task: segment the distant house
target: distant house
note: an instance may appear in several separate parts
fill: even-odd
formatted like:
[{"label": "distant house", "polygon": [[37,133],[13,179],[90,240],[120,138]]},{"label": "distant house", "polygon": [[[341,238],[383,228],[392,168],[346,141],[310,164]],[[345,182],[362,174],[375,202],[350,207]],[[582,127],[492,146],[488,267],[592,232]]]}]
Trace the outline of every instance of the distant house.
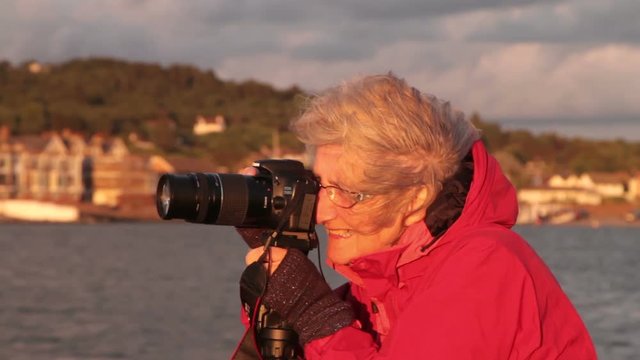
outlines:
[{"label": "distant house", "polygon": [[0,129],[0,199],[13,197],[16,191],[15,186],[16,179],[15,170],[16,155],[13,149],[13,145],[10,140],[10,136],[9,128],[5,126],[1,126]]},{"label": "distant house", "polygon": [[640,201],[640,173],[638,173],[629,180],[628,187],[627,195],[626,197],[629,202],[638,201]]},{"label": "distant house", "polygon": [[41,136],[22,136],[11,138],[6,131],[0,131],[0,198],[47,200],[67,202],[85,201],[98,205],[118,206],[122,204],[123,198],[150,197],[154,195],[159,173],[168,170],[167,161],[157,157],[131,155],[123,139],[95,135],[87,143],[82,135],[66,132],[45,134]]},{"label": "distant house", "polygon": [[193,128],[193,133],[199,136],[208,134],[213,133],[217,133],[224,132],[226,128],[226,121],[222,115],[217,115],[214,117],[206,117],[201,115],[197,115]]},{"label": "distant house", "polygon": [[573,187],[532,187],[528,188],[522,188],[518,190],[519,213],[517,223],[539,223],[541,219],[551,215],[565,213],[568,215],[576,214],[575,209],[585,206],[601,205],[602,201],[602,195],[592,190]]},{"label": "distant house", "polygon": [[575,188],[591,190],[597,192],[604,198],[623,198],[628,199],[629,195],[629,183],[632,178],[628,175],[623,173],[609,173],[593,172],[591,173],[584,173],[580,176],[572,175],[565,177],[559,175],[555,175],[550,178],[548,182],[549,187],[556,188]]},{"label": "distant house", "polygon": [[612,198],[626,198],[629,186],[629,182],[631,178],[628,174],[622,173],[591,173],[590,176],[595,186],[595,190],[605,197]]},{"label": "distant house", "polygon": [[592,188],[593,184],[592,180],[585,174],[579,176],[573,174],[566,177],[558,174],[557,174],[550,177],[547,182],[547,186],[554,188]]},{"label": "distant house", "polygon": [[123,197],[133,197],[154,194],[159,174],[150,168],[151,157],[132,155],[123,140],[119,138],[104,138],[100,136],[94,136],[89,143],[89,153],[92,166],[92,204],[116,207],[121,204]]},{"label": "distant house", "polygon": [[602,202],[602,195],[595,191],[588,189],[573,187],[533,187],[531,188],[523,188],[518,190],[518,200],[525,203],[532,204],[569,203],[567,204],[586,205],[600,205]]},{"label": "distant house", "polygon": [[75,146],[74,140],[64,139],[57,133],[50,133],[42,136],[26,136],[11,140],[3,153],[5,159],[10,159],[10,167],[5,169],[10,171],[7,177],[12,184],[5,183],[4,197],[45,199],[75,201],[79,200],[83,192],[82,171],[83,149]]},{"label": "distant house", "polygon": [[50,70],[51,66],[47,64],[42,64],[36,61],[32,61],[27,64],[27,68],[29,72],[33,74],[48,73]]}]

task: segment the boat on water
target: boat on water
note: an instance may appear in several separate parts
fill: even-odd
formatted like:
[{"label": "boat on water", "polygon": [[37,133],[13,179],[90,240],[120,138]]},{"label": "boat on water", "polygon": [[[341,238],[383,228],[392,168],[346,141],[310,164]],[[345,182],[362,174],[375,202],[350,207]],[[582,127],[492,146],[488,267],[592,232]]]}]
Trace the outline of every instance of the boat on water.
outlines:
[{"label": "boat on water", "polygon": [[564,224],[588,218],[589,214],[586,210],[582,209],[564,208],[556,211],[550,212],[543,215],[539,215],[537,221],[538,224]]},{"label": "boat on water", "polygon": [[80,211],[76,206],[72,205],[59,204],[35,200],[13,199],[0,200],[0,217],[11,220],[35,222],[74,222],[79,220],[80,216]]}]

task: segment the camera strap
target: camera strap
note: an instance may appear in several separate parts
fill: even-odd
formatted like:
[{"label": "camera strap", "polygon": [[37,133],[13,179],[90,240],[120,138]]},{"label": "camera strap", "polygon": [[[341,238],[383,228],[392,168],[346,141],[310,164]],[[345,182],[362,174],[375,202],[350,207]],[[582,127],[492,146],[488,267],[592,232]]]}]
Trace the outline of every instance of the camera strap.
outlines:
[{"label": "camera strap", "polygon": [[235,351],[231,359],[235,360],[256,359],[261,359],[259,351],[259,347],[256,340],[255,318],[256,314],[256,307],[260,307],[259,301],[266,287],[267,277],[267,271],[260,260],[247,266],[243,272],[240,281],[240,296],[242,305],[245,312],[249,319],[249,325]]},{"label": "camera strap", "polygon": [[255,312],[255,308],[266,288],[267,276],[266,269],[260,260],[247,266],[243,272],[240,281],[240,296],[243,308],[248,315],[250,319],[254,319]]},{"label": "camera strap", "polygon": [[[249,328],[245,333],[236,351],[237,354],[252,355],[254,359],[276,360],[285,359],[294,359],[303,353],[298,344],[298,335],[286,321],[277,313],[271,310],[261,303],[262,298],[266,290],[268,279],[267,275],[268,270],[264,265],[264,260],[268,250],[264,256],[246,267],[241,277],[240,284],[240,294],[242,305],[249,318]],[[260,358],[255,356],[256,352],[260,354]]]}]

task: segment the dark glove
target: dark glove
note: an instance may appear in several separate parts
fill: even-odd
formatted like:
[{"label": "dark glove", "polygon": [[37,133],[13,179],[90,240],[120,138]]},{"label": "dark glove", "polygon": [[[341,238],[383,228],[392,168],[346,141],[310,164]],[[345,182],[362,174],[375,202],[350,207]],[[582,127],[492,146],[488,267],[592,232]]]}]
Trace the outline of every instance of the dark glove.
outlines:
[{"label": "dark glove", "polygon": [[268,308],[276,312],[285,319],[299,335],[300,343],[303,345],[312,340],[330,335],[342,328],[350,325],[355,320],[352,308],[335,294],[324,280],[315,266],[303,253],[296,249],[289,249],[283,260],[269,279],[266,292],[262,301]]},{"label": "dark glove", "polygon": [[256,248],[264,245],[264,241],[273,230],[270,230],[262,228],[244,228],[236,227],[236,230],[251,249]]}]

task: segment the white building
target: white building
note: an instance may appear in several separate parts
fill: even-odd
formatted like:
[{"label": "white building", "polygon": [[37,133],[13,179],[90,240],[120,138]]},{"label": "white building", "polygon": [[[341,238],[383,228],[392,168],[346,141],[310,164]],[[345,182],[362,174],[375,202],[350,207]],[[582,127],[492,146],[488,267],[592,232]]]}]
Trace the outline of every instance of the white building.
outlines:
[{"label": "white building", "polygon": [[625,198],[629,200],[629,197],[635,197],[635,194],[630,193],[630,185],[636,185],[631,183],[631,177],[622,173],[585,173],[579,176],[575,175],[571,175],[567,177],[563,177],[559,175],[552,176],[548,181],[548,186],[554,188],[573,188],[590,190],[598,193],[604,198]]},{"label": "white building", "polygon": [[595,191],[590,189],[572,188],[567,187],[563,188],[557,187],[541,187],[537,188],[523,188],[518,191],[518,200],[525,203],[534,204],[563,203],[567,203],[579,205],[600,205],[602,202],[602,195]]},{"label": "white building", "polygon": [[196,118],[193,128],[193,133],[199,136],[208,134],[213,133],[217,133],[224,132],[226,128],[226,122],[223,116],[217,115],[214,117],[206,117],[199,114]]}]

